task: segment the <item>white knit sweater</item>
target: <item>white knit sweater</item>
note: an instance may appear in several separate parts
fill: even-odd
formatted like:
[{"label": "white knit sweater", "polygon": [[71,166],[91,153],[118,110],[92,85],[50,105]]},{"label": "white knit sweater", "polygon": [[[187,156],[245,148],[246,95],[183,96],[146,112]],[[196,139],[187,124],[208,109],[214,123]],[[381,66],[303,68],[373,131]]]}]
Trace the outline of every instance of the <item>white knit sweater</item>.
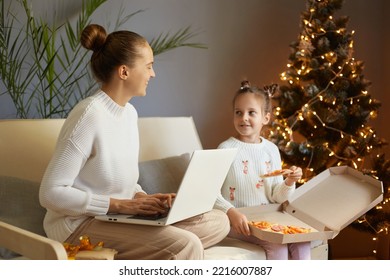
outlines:
[{"label": "white knit sweater", "polygon": [[138,179],[138,164],[139,144],[137,118],[137,113],[134,107],[128,103],[125,107],[120,106],[101,90],[95,94],[83,100],[74,108],[65,122],[60,133],[55,151],[42,180],[40,191],[40,201],[43,207],[47,208],[47,213],[44,222],[44,228],[48,237],[62,242],[89,216],[107,214],[110,198],[132,198],[136,192],[143,191],[137,183]]},{"label": "white knit sweater", "polygon": [[295,189],[295,184],[289,187],[285,184],[282,176],[261,179],[260,175],[281,168],[281,158],[277,146],[265,138],[261,138],[261,143],[255,144],[242,142],[232,137],[220,144],[218,148],[237,148],[238,152],[226,178],[221,190],[221,195],[219,195],[215,204],[215,208],[219,209],[225,212],[232,207],[245,207],[273,203],[282,203],[288,199]]}]

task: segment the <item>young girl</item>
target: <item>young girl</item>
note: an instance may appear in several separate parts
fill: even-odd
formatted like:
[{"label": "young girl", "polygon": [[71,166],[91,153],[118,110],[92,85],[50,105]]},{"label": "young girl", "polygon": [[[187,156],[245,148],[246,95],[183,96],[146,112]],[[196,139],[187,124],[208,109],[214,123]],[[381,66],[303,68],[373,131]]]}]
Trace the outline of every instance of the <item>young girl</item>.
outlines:
[{"label": "young girl", "polygon": [[283,244],[271,243],[251,236],[246,216],[236,208],[275,203],[281,203],[287,200],[293,193],[295,189],[295,182],[301,178],[302,174],[301,168],[294,166],[290,167],[291,172],[285,179],[281,176],[262,178],[258,175],[268,173],[275,170],[281,169],[281,159],[279,151],[276,145],[260,136],[263,126],[269,124],[272,109],[271,96],[275,88],[262,89],[252,87],[248,81],[243,81],[233,100],[234,112],[234,126],[237,133],[236,137],[232,137],[220,144],[218,148],[238,148],[238,154],[228,174],[215,205],[216,208],[226,212],[230,221],[231,229],[229,236],[259,245],[266,251],[267,259],[310,259],[310,242]]},{"label": "young girl", "polygon": [[146,39],[134,32],[125,30],[108,33],[101,25],[91,24],[84,29],[81,36],[81,44],[87,49],[93,51],[90,62],[93,73],[100,87],[95,94],[79,102],[68,116],[60,133],[55,151],[42,180],[40,191],[40,202],[47,210],[44,222],[44,228],[48,237],[61,242],[78,244],[80,235],[88,235],[93,242],[103,241],[105,246],[118,250],[117,259],[203,259],[204,249],[222,240],[229,233],[229,223],[225,214],[217,210],[193,217],[171,226],[159,227],[100,222],[93,216],[114,213],[152,215],[166,212],[166,205],[170,206],[175,194],[146,194],[138,183],[138,165],[139,143],[137,122],[138,118],[137,111],[129,102],[134,96],[145,96],[149,80],[155,76],[153,65],[154,59],[152,50]]}]

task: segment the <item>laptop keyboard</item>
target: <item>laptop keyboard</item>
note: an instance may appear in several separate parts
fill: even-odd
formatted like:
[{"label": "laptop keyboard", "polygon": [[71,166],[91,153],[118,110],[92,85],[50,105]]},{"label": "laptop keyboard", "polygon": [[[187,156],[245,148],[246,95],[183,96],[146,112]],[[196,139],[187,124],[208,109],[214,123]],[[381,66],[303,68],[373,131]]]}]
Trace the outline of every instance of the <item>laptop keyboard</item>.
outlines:
[{"label": "laptop keyboard", "polygon": [[163,218],[164,218],[168,215],[168,211],[164,213],[160,213],[152,215],[143,215],[139,214],[127,217],[130,219],[135,219],[152,220],[157,220]]}]

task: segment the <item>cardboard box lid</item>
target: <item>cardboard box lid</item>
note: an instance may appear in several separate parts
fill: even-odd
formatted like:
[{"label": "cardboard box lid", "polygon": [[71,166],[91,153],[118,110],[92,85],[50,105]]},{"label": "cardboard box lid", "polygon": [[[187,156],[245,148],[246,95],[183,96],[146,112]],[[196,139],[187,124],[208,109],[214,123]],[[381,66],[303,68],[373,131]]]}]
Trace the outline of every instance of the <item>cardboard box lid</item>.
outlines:
[{"label": "cardboard box lid", "polygon": [[332,167],[324,171],[298,188],[293,197],[284,204],[284,211],[320,230],[327,230],[340,231],[383,200],[383,189],[382,182],[360,172],[347,166],[341,166],[339,167]]}]

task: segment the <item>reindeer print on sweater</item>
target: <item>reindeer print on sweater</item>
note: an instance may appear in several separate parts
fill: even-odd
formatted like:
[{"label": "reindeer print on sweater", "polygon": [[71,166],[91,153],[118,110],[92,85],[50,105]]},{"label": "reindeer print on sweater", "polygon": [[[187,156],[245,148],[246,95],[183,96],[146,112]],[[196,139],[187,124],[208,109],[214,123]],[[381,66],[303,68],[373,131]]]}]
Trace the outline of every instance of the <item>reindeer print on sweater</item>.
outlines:
[{"label": "reindeer print on sweater", "polygon": [[248,173],[248,162],[250,161],[246,160],[244,161],[242,161],[243,167],[243,173],[247,175]]},{"label": "reindeer print on sweater", "polygon": [[233,187],[229,187],[230,196],[229,197],[231,201],[234,201],[234,196],[235,188]]}]

